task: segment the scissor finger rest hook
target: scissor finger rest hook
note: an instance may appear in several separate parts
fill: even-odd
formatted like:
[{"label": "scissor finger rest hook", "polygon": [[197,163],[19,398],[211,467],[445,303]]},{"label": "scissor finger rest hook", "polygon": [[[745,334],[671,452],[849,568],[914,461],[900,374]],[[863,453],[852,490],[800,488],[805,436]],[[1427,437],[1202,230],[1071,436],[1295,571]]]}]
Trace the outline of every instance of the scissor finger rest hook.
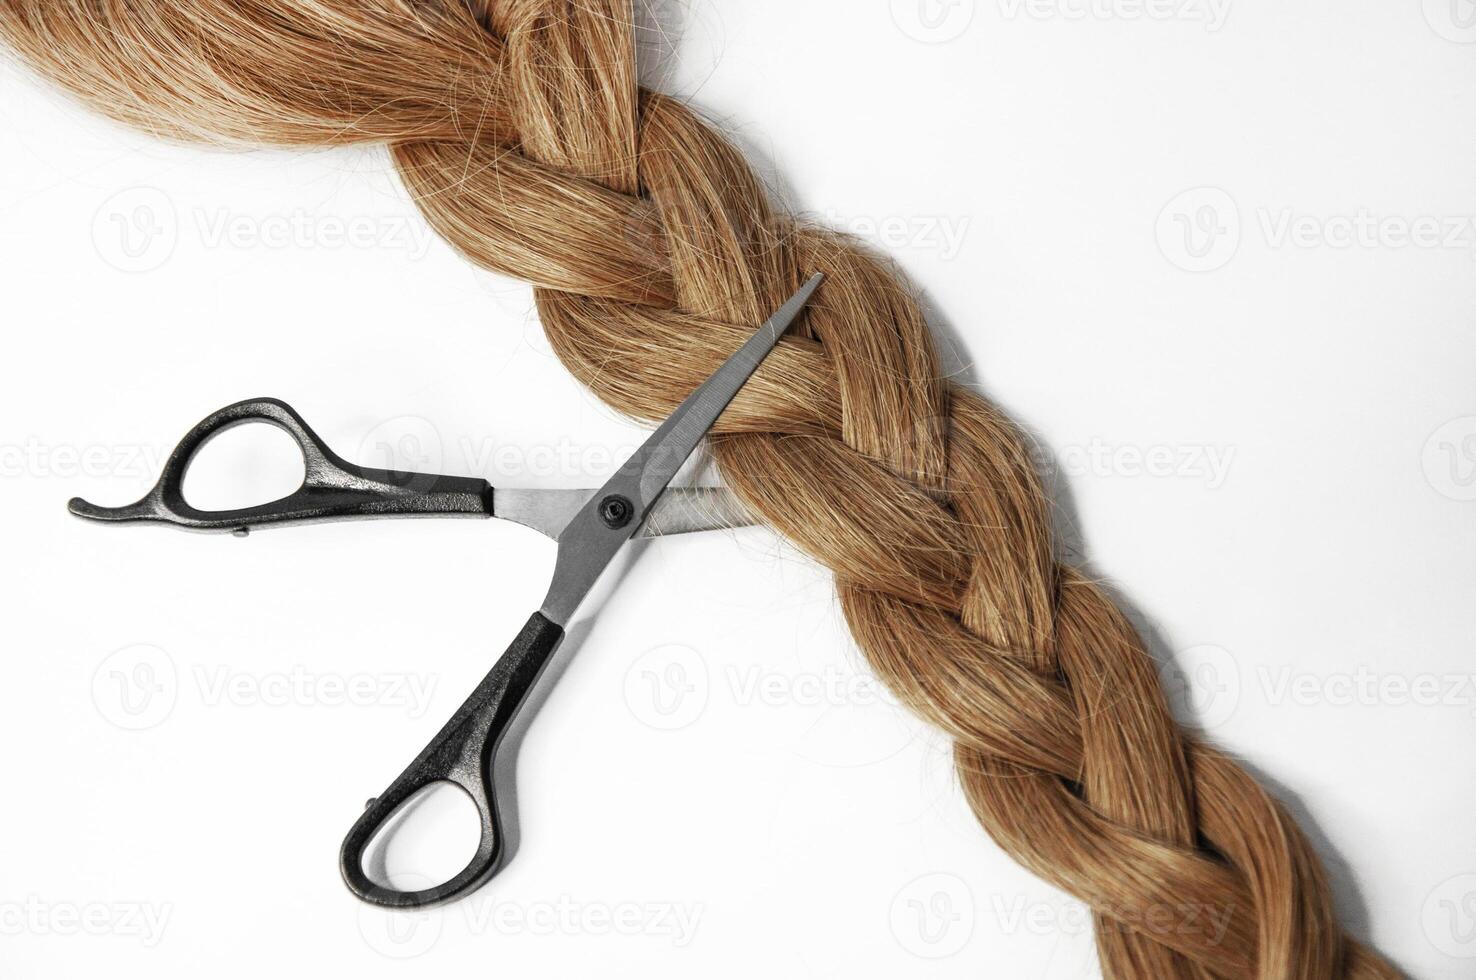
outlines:
[{"label": "scissor finger rest hook", "polygon": [[[257,398],[234,403],[209,415],[186,434],[169,457],[156,484],[140,501],[121,507],[103,507],[75,497],[68,504],[73,515],[104,522],[163,522],[193,530],[244,533],[259,525],[286,525],[344,519],[426,515],[482,517],[491,513],[491,487],[483,479],[414,473],[397,473],[353,465],[335,454],[288,403],[272,398]],[[304,461],[304,482],[286,497],[251,507],[226,510],[201,510],[190,505],[183,494],[185,476],[196,455],[212,439],[231,428],[248,423],[266,423],[286,431],[297,444]]]},{"label": "scissor finger rest hook", "polygon": [[[347,887],[363,901],[386,907],[421,907],[445,902],[476,890],[500,869],[507,855],[505,829],[494,786],[498,752],[511,722],[565,635],[563,628],[535,612],[487,676],[430,743],[381,795],[370,801],[344,839],[340,853],[340,868]],[[442,781],[452,782],[468,793],[480,814],[480,837],[476,851],[467,866],[443,884],[413,891],[402,891],[374,882],[364,870],[364,856],[377,833],[411,797],[429,785]]]}]

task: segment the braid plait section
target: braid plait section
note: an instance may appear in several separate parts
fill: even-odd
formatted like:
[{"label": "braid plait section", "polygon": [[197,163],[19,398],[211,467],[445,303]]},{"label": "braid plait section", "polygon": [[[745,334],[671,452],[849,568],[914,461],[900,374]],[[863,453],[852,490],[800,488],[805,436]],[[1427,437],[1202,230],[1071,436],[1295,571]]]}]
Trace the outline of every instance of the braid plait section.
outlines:
[{"label": "braid plait section", "polygon": [[0,35],[39,71],[115,118],[176,138],[284,145],[386,142],[413,198],[434,228],[475,264],[533,283],[544,328],[562,364],[610,406],[640,420],[664,417],[812,272],[828,277],[797,330],[783,340],[716,426],[711,448],[728,484],[754,514],[833,571],[843,613],[871,668],[911,709],[954,739],[957,775],[979,823],[1017,862],[1093,908],[1100,956],[1107,978],[1366,978],[1399,976],[1391,966],[1341,932],[1319,859],[1289,814],[1235,763],[1175,724],[1140,636],[1101,588],[1055,558],[1048,502],[1021,433],[978,394],[943,379],[924,315],[891,269],[847,238],[776,213],[756,176],[729,142],[680,102],[639,88],[629,0],[523,1],[468,6],[449,0],[0,0]]}]

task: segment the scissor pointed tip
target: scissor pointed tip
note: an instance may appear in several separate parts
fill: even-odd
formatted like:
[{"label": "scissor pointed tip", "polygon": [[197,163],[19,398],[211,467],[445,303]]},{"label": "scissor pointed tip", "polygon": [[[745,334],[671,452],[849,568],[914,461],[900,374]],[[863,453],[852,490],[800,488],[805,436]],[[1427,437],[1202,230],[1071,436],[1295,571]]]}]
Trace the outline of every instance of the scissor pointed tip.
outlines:
[{"label": "scissor pointed tip", "polygon": [[[597,494],[602,502],[608,497],[623,497],[643,520],[684,462],[800,312],[824,277],[814,275],[683,401]],[[553,581],[541,612],[553,622],[564,625],[616,551],[640,526],[607,524],[592,501],[580,509],[559,534],[559,547]]]},{"label": "scissor pointed tip", "polygon": [[809,278],[794,294],[790,296],[780,308],[770,319],[760,333],[765,329],[775,332],[770,334],[771,339],[777,339],[773,334],[781,333],[796,320],[825,278],[824,273],[816,273]]}]

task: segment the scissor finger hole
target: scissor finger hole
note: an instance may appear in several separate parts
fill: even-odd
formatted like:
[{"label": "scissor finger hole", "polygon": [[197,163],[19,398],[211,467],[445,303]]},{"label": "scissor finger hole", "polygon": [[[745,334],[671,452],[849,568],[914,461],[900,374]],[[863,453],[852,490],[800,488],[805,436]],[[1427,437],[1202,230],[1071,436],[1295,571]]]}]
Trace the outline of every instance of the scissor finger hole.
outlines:
[{"label": "scissor finger hole", "polygon": [[464,869],[476,854],[481,835],[481,819],[471,796],[459,786],[448,781],[437,781],[423,787],[401,804],[372,836],[363,856],[363,871],[376,885],[403,890],[419,890],[446,882]]},{"label": "scissor finger hole", "polygon": [[221,511],[247,508],[283,498],[300,488],[305,478],[305,464],[301,449],[291,435],[277,426],[262,421],[233,426],[213,437],[196,452],[183,477],[181,491],[189,505],[201,511]]}]

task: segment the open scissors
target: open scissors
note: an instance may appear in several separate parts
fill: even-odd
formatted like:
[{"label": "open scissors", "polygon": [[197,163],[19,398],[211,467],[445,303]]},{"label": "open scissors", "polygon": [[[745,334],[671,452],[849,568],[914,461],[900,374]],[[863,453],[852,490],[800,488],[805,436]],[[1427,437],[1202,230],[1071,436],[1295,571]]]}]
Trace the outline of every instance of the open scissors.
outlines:
[{"label": "open scissors", "polygon": [[[669,504],[657,507],[670,482],[824,279],[817,273],[715,372],[688,396],[605,485],[596,491],[501,491],[476,478],[393,473],[353,466],[334,454],[286,403],[268,399],[237,403],[211,415],[188,433],[168,460],[158,484],[136,504],[109,509],[74,498],[68,508],[78,516],[107,522],[160,522],[195,530],[246,533],[254,527],[382,517],[439,516],[500,516],[536,528],[559,542],[553,578],[545,599],[480,684],[433,739],[383,793],[371,800],[343,839],[339,867],[347,887],[364,902],[403,909],[433,905],[470,894],[498,872],[509,855],[505,819],[498,802],[497,775],[511,771],[513,759],[500,757],[504,738],[564,636],[564,627],[619,549],[637,533],[673,533],[749,523],[720,490],[696,488],[674,490]],[[378,833],[414,795],[438,782],[451,782],[467,793],[478,810],[481,827],[476,853],[461,871],[440,885],[407,891],[379,884],[364,869],[365,854]],[[198,511],[183,499],[183,476],[194,456],[210,438],[233,425],[255,421],[277,424],[295,438],[304,454],[305,479],[298,491],[268,504],[228,511]]]}]

